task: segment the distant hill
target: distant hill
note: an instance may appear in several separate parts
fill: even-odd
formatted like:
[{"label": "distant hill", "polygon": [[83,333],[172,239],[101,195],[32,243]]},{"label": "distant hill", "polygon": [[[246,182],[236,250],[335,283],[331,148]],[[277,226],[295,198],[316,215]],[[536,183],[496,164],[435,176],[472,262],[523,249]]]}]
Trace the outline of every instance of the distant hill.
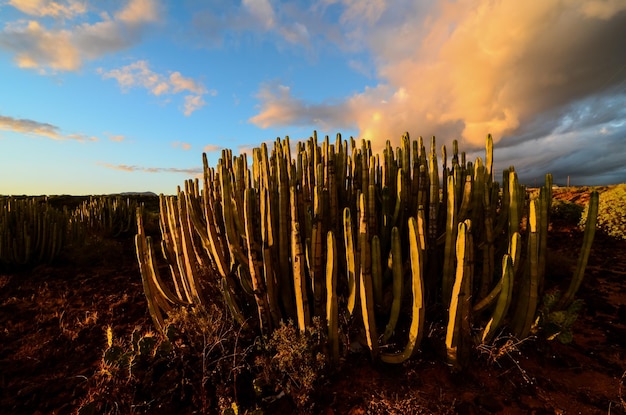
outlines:
[{"label": "distant hill", "polygon": [[149,192],[124,192],[120,193],[110,194],[110,196],[114,196],[118,195],[123,196],[142,196],[151,197],[155,197],[159,196],[156,193],[148,191]]}]

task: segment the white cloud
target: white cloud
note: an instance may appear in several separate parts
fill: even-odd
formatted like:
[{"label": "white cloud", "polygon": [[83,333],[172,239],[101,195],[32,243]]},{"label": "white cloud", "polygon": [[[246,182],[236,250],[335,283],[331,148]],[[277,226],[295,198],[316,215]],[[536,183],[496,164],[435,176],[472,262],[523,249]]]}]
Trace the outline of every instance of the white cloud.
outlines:
[{"label": "white cloud", "polygon": [[153,95],[158,96],[176,94],[184,92],[191,92],[192,94],[184,97],[183,113],[187,116],[206,105],[203,96],[207,94],[213,96],[218,93],[214,90],[209,90],[200,82],[189,77],[185,77],[179,72],[172,72],[168,76],[155,72],[151,70],[147,61],[140,60],[118,69],[114,69],[107,71],[101,68],[98,71],[104,79],[115,79],[122,90],[126,92],[132,88],[138,87],[146,89]]},{"label": "white cloud", "polygon": [[244,7],[261,26],[266,30],[272,29],[275,25],[275,14],[272,6],[269,0],[243,0],[242,4]]}]

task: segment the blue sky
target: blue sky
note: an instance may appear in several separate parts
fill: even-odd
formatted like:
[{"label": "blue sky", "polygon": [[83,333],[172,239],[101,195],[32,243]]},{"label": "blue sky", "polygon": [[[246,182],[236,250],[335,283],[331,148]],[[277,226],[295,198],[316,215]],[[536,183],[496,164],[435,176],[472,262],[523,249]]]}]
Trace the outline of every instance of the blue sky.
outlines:
[{"label": "blue sky", "polygon": [[99,194],[136,191],[173,193],[178,185],[199,174],[203,150],[213,165],[224,146],[240,152],[287,135],[293,140],[309,138],[315,128],[320,135],[368,138],[378,150],[388,138],[396,145],[405,130],[415,137],[436,135],[438,146],[456,139],[471,158],[481,155],[485,136],[490,132],[496,140],[496,171],[514,164],[525,183],[533,184],[549,171],[563,184],[569,175],[574,185],[626,183],[626,2],[619,0],[548,0],[523,6],[512,0],[407,1],[361,0],[278,1],[274,0],[214,1],[187,0],[172,2],[149,0],[84,1],[76,0],[0,0],[0,194]]}]

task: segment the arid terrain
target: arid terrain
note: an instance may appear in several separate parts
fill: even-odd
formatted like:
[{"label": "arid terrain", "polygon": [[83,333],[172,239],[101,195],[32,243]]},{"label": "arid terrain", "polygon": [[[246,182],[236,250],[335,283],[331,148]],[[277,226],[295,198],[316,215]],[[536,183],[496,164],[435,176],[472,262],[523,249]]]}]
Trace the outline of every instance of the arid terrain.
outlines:
[{"label": "arid terrain", "polygon": [[[585,303],[573,329],[575,339],[569,344],[549,341],[540,335],[521,341],[503,338],[492,348],[484,347],[476,350],[474,362],[462,372],[455,373],[446,365],[426,334],[421,351],[411,362],[400,366],[372,364],[364,351],[351,353],[329,377],[318,381],[309,403],[311,413],[332,414],[546,414],[624,414],[626,394],[626,244],[597,232],[585,279],[578,295]],[[102,369],[102,358],[106,345],[106,327],[110,326],[116,337],[128,338],[137,325],[148,331],[152,324],[148,313],[132,238],[93,240],[66,253],[51,265],[41,265],[31,270],[0,274],[0,414],[75,414],[99,385],[92,380]],[[582,232],[572,224],[554,222],[550,233],[547,284],[564,286],[572,272],[582,241]],[[294,413],[293,403],[278,396],[260,405],[266,413]],[[146,413],[200,413],[192,399],[178,405],[155,409]],[[588,195],[585,191],[570,188],[555,191],[555,197],[583,204]],[[128,413],[112,405],[106,410],[110,413]]]}]

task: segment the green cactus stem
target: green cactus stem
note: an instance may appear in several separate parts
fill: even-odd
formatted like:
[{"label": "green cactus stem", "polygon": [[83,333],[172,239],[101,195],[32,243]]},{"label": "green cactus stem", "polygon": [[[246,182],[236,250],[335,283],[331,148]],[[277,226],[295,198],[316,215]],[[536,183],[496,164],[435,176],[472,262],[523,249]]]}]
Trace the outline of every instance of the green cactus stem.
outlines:
[{"label": "green cactus stem", "polygon": [[362,193],[360,196],[361,218],[360,223],[359,242],[361,249],[360,258],[361,262],[359,282],[361,309],[363,322],[365,327],[365,332],[367,344],[373,360],[378,357],[378,338],[374,310],[374,304],[372,280],[371,267],[371,254],[370,241],[368,240],[367,225],[367,216],[365,208],[365,197]]},{"label": "green cactus stem", "polygon": [[446,224],[445,241],[443,267],[442,276],[442,302],[445,306],[449,306],[454,280],[454,271],[455,249],[455,245],[457,237],[457,229],[458,223],[456,207],[455,177],[451,174],[447,179],[447,186],[448,190],[447,195]]},{"label": "green cactus stem", "polygon": [[539,253],[539,246],[538,223],[540,222],[538,204],[538,200],[531,200],[529,217],[528,254],[527,264],[518,292],[517,303],[512,322],[512,328],[513,332],[518,338],[522,339],[528,336],[531,326],[534,321],[538,303]]},{"label": "green cactus stem", "polygon": [[330,349],[330,355],[332,363],[337,364],[339,360],[339,333],[338,322],[339,316],[337,292],[337,252],[335,236],[333,232],[329,231],[327,235],[326,276],[326,316],[328,331],[328,338]]},{"label": "green cactus stem", "polygon": [[593,241],[595,234],[598,212],[599,200],[599,193],[593,190],[590,195],[588,213],[586,221],[582,247],[574,275],[567,290],[560,299],[556,308],[558,310],[564,310],[572,303],[577,292],[583,280]]},{"label": "green cactus stem", "polygon": [[372,278],[374,294],[374,300],[376,305],[381,305],[383,301],[383,276],[382,265],[381,244],[378,235],[374,235],[371,239],[371,259],[372,263],[371,267],[372,273]]},{"label": "green cactus stem", "polygon": [[403,282],[403,271],[402,252],[400,234],[398,227],[393,227],[391,234],[391,247],[390,258],[393,278],[392,287],[392,291],[393,297],[389,320],[381,340],[384,344],[388,341],[394,333],[400,313],[402,300]]},{"label": "green cactus stem", "polygon": [[468,348],[467,339],[464,327],[470,320],[470,313],[471,277],[468,264],[469,260],[470,242],[471,236],[469,230],[469,220],[458,224],[456,249],[457,259],[456,275],[451,297],[445,343],[447,352],[447,362],[455,369],[460,369],[464,362],[465,354]]},{"label": "green cactus stem", "polygon": [[346,260],[346,269],[348,288],[348,293],[347,310],[350,316],[353,314],[356,303],[358,288],[358,284],[356,260],[356,254],[350,210],[347,206],[343,213],[343,229]]},{"label": "green cactus stem", "polygon": [[483,331],[481,339],[481,343],[490,343],[493,339],[504,320],[508,312],[513,291],[514,280],[513,265],[511,257],[507,254],[505,254],[502,261],[502,277],[498,285],[500,288],[497,302],[491,318]]},{"label": "green cactus stem", "polygon": [[381,358],[384,362],[398,364],[405,361],[413,356],[420,344],[423,334],[425,315],[423,269],[422,251],[419,241],[419,234],[424,232],[424,230],[418,231],[418,221],[412,216],[409,220],[409,236],[410,250],[412,299],[412,317],[407,344],[402,352],[397,354],[391,354],[385,353],[381,354]]}]

